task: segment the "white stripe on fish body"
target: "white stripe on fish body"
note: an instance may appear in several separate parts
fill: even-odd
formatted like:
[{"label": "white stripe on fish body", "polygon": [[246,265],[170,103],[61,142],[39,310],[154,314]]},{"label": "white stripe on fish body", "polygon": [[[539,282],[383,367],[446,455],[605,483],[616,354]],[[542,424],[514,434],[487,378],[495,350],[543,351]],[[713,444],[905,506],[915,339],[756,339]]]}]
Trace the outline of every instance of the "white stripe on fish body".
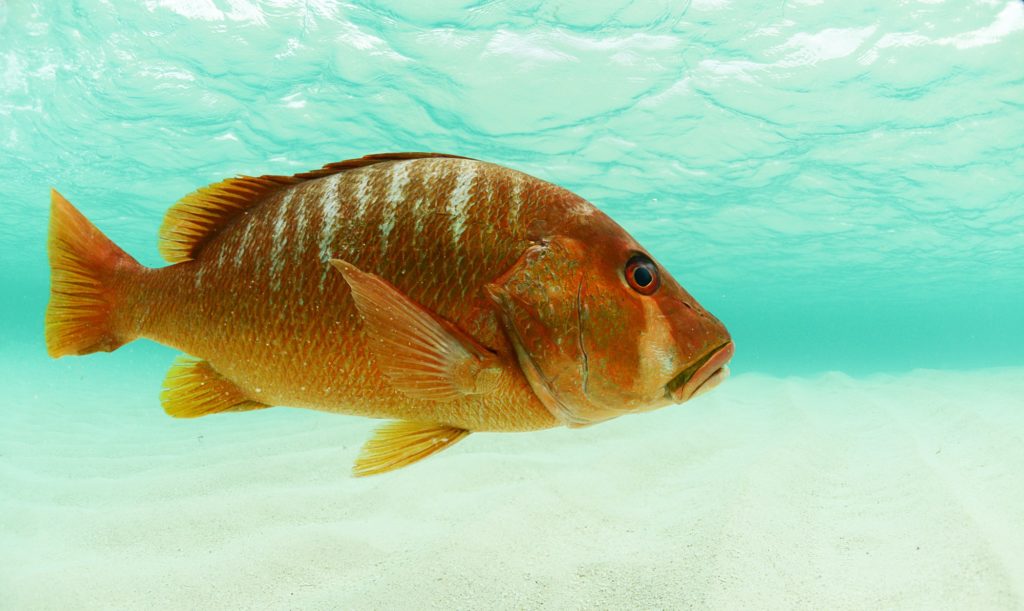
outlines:
[{"label": "white stripe on fish body", "polygon": [[319,213],[320,209],[317,205],[321,199],[325,186],[323,181],[316,185],[316,191],[321,196],[317,198],[310,197],[311,194],[304,194],[292,214],[295,219],[295,225],[293,237],[295,244],[290,250],[291,260],[293,265],[301,263],[306,246],[307,231],[311,216],[315,213]]},{"label": "white stripe on fish body", "polygon": [[[203,263],[199,263],[198,269],[194,275],[193,280],[194,288],[199,289],[202,283],[203,276],[205,272],[206,267]],[[221,251],[223,254],[223,247]]]},{"label": "white stripe on fish body", "polygon": [[412,162],[407,160],[393,163],[389,171],[391,179],[389,186],[387,201],[392,207],[396,207],[402,200],[406,186],[410,181],[409,164]]},{"label": "white stripe on fish body", "polygon": [[[424,192],[430,193],[436,189],[436,185],[445,177],[445,166],[432,159],[419,160],[415,168],[418,173],[420,183]],[[414,223],[413,235],[418,238],[422,235],[426,220],[431,212],[431,208],[426,197],[419,197],[409,204],[409,214],[413,215]]]},{"label": "white stripe on fish body", "polygon": [[225,244],[221,244],[219,250],[217,258],[216,265],[218,271],[222,270],[227,257],[227,249]]},{"label": "white stripe on fish body", "polygon": [[[234,265],[237,270],[241,271],[244,262],[247,249],[251,242],[255,224],[252,217],[245,219],[242,224],[243,229],[234,254]],[[262,262],[258,257],[253,263],[254,267],[258,269]]]},{"label": "white stripe on fish body", "polygon": [[272,245],[270,261],[271,290],[275,292],[280,290],[282,272],[285,260],[283,253],[287,242],[286,231],[289,218],[288,211],[297,189],[293,188],[288,190],[280,202],[274,222],[272,236]]},{"label": "white stripe on fish body", "polygon": [[456,177],[455,185],[449,197],[447,211],[450,216],[452,239],[453,245],[458,246],[466,225],[466,214],[470,201],[472,190],[477,174],[477,168],[474,162],[462,161]]},{"label": "white stripe on fish body", "polygon": [[395,216],[393,210],[388,218],[383,221],[378,227],[381,234],[381,253],[386,255],[388,246],[388,238],[390,233],[394,227],[395,221]]},{"label": "white stripe on fish body", "polygon": [[576,215],[581,216],[587,217],[592,215],[594,211],[594,207],[585,200],[581,199],[575,203],[572,210]]},{"label": "white stripe on fish body", "polygon": [[418,198],[414,204],[414,209],[416,212],[414,215],[414,224],[413,235],[417,237],[421,236],[424,226],[426,215],[418,212],[427,206],[423,206],[424,198]]},{"label": "white stripe on fish body", "polygon": [[340,198],[340,187],[342,174],[338,173],[324,179],[320,202],[323,220],[319,238],[319,255],[322,268],[322,272],[319,284],[319,291],[323,291],[325,280],[331,268],[328,262],[334,255],[332,249],[337,231],[341,205]]},{"label": "white stripe on fish body", "polygon": [[[439,175],[438,171],[438,167],[436,163],[429,163],[433,160],[414,160],[411,164],[411,169],[415,171],[416,178],[422,189],[426,192],[431,191]],[[412,215],[417,216],[421,215],[421,208],[425,199],[421,197],[407,203],[407,212]]]},{"label": "white stripe on fish body", "polygon": [[362,171],[356,181],[355,198],[355,206],[352,217],[354,221],[358,221],[364,216],[369,200],[369,183],[370,175],[368,171]]},{"label": "white stripe on fish body", "polygon": [[512,186],[508,211],[508,216],[509,224],[513,227],[518,221],[518,217],[522,202],[522,185],[523,181],[521,173],[516,172],[512,172],[511,175]]},{"label": "white stripe on fish body", "polygon": [[379,226],[381,241],[381,254],[387,254],[389,236],[395,225],[398,206],[403,201],[405,188],[410,183],[409,165],[411,161],[400,161],[392,164],[389,170],[390,180],[388,191],[381,212],[382,221]]}]

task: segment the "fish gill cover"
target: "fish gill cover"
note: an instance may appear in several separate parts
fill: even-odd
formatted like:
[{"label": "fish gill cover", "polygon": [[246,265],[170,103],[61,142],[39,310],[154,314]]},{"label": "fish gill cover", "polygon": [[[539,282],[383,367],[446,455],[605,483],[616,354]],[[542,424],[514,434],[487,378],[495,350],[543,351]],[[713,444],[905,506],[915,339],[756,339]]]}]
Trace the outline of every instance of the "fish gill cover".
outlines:
[{"label": "fish gill cover", "polygon": [[736,369],[781,372],[839,369],[849,371],[1021,364],[1024,353],[1024,70],[1024,2],[999,0],[842,3],[818,0],[649,2],[422,3],[151,0],[88,4],[41,2],[0,2],[0,233],[9,337],[41,353],[41,320],[48,282],[44,252],[48,187],[56,186],[125,249],[145,264],[157,264],[155,232],[168,205],[195,188],[238,173],[293,173],[366,153],[432,149],[497,162],[563,185],[597,204],[647,246],[698,299],[727,323],[737,342]]}]

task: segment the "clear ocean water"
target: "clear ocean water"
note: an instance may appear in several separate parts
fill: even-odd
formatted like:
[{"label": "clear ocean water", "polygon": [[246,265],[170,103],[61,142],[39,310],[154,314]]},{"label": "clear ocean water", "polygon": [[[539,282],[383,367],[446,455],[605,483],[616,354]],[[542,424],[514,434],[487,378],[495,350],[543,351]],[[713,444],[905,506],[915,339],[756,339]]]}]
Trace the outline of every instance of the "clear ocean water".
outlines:
[{"label": "clear ocean water", "polygon": [[[57,188],[118,244],[146,265],[160,265],[155,235],[167,207],[200,186],[237,174],[289,174],[368,153],[433,150],[493,161],[568,187],[606,211],[658,257],[681,283],[729,327],[737,346],[732,379],[699,404],[675,412],[710,437],[690,441],[711,455],[720,428],[699,411],[739,409],[739,396],[827,405],[830,397],[863,382],[849,411],[897,395],[896,412],[967,407],[979,396],[959,382],[965,374],[988,392],[1004,391],[988,415],[929,420],[938,437],[914,436],[924,456],[937,438],[977,448],[971,473],[945,470],[948,489],[988,510],[984,531],[1008,585],[970,592],[997,606],[1024,605],[1024,561],[1010,524],[1024,513],[995,490],[1020,499],[1020,424],[1024,331],[1024,7],[1020,0],[866,0],[526,1],[114,0],[78,1],[0,0],[0,266],[3,380],[11,392],[0,404],[7,434],[0,438],[0,474],[11,492],[3,507],[0,554],[29,568],[0,580],[0,600],[11,594],[20,606],[143,606],[184,583],[196,583],[197,599],[162,598],[166,606],[349,606],[389,607],[383,595],[358,598],[258,598],[275,589],[255,577],[228,598],[205,586],[189,558],[208,552],[232,566],[233,551],[289,549],[286,535],[251,549],[210,535],[186,544],[194,523],[157,527],[164,487],[192,490],[200,511],[249,510],[307,531],[283,501],[260,512],[260,493],[237,503],[219,495],[257,481],[238,461],[251,460],[278,482],[295,481],[293,454],[316,465],[290,492],[300,498],[319,483],[348,478],[347,467],[372,422],[342,446],[304,436],[310,428],[347,426],[295,409],[182,424],[163,417],[156,396],[175,351],[143,341],[109,354],[49,361],[41,335],[50,279],[45,250],[50,186]],[[644,566],[637,556],[616,556],[594,569],[549,549],[586,593],[579,598],[546,598],[533,586],[501,590],[508,607],[630,606],[598,595],[600,582],[622,591],[615,566]],[[371,564],[401,555],[394,524],[373,511],[370,498],[402,503],[401,477],[359,486],[366,511],[361,527],[382,537],[363,551]],[[830,597],[758,598],[725,595],[686,601],[686,605],[825,606],[926,606],[921,598]],[[86,578],[88,562],[160,557],[170,547],[186,550],[139,578],[145,591],[111,577]],[[466,560],[437,540],[414,539],[458,565],[493,557],[515,576],[523,549],[476,544]],[[580,432],[589,444],[621,444],[656,422],[677,425],[668,409],[654,419]],[[189,462],[188,475],[174,472],[181,440],[199,435],[240,449]],[[427,587],[424,602],[483,608],[498,600],[468,589],[443,597]],[[771,475],[818,461],[810,450],[749,455],[778,466]],[[564,462],[545,496],[581,483],[600,485]],[[955,579],[979,563],[932,574],[906,592],[940,592],[928,585]],[[632,601],[671,608],[684,601],[646,598],[658,585],[635,585]],[[44,586],[57,573],[67,573],[78,594],[57,597]],[[608,512],[593,528],[623,528],[644,516]],[[729,425],[750,435],[721,443],[739,449],[764,432],[738,418]],[[48,522],[75,524],[74,544],[47,537]],[[453,454],[463,465],[498,446],[468,443]],[[281,559],[271,565],[295,592],[309,594]],[[124,495],[151,511],[118,509],[106,520],[104,510]],[[467,527],[442,506],[423,510],[450,527]],[[500,471],[512,481],[535,477],[515,471],[512,447]],[[416,467],[419,474],[447,470],[444,454]],[[309,543],[320,559],[340,575],[351,569],[326,560],[332,550]],[[459,490],[501,500],[503,492],[473,484]],[[748,534],[763,524],[750,515],[731,527]],[[576,550],[586,534],[574,530],[557,543]],[[504,532],[505,542],[532,539],[526,526]],[[749,576],[722,558],[715,556],[723,575]],[[316,493],[308,501],[327,515],[329,494]],[[931,522],[936,531],[961,523],[962,517]],[[901,380],[933,394],[900,393]],[[949,500],[937,493],[921,503],[933,508]],[[866,593],[869,578],[841,591]],[[990,475],[995,489],[969,488]],[[796,389],[803,380],[815,381],[812,395]],[[283,431],[289,443],[267,438],[266,431]]]}]

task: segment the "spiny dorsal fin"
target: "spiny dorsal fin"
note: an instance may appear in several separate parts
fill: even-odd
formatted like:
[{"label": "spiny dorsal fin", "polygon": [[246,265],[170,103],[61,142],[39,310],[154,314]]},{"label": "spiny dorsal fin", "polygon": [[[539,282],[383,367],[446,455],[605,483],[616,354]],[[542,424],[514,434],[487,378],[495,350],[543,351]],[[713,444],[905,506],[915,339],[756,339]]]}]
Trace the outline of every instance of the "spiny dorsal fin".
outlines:
[{"label": "spiny dorsal fin", "polygon": [[161,255],[169,262],[176,263],[194,259],[203,246],[238,214],[258,204],[270,194],[281,188],[345,171],[383,162],[433,157],[446,157],[459,158],[458,156],[433,153],[410,153],[376,154],[329,164],[320,169],[296,174],[292,176],[266,175],[256,177],[240,176],[206,186],[184,197],[169,209],[160,228],[158,248]]},{"label": "spiny dorsal fin", "polygon": [[353,467],[353,475],[358,477],[378,474],[410,465],[453,445],[470,434],[467,430],[442,424],[396,421],[384,425],[376,430],[373,437],[367,441]]},{"label": "spiny dorsal fin", "polygon": [[283,186],[301,182],[291,177],[274,176],[248,177],[244,176],[218,182],[202,188],[186,196],[171,207],[168,211],[159,232],[158,250],[165,260],[174,263],[192,260],[201,249],[203,245],[235,216],[258,203],[268,194]]},{"label": "spiny dorsal fin", "polygon": [[188,356],[179,356],[169,371],[164,382],[164,389],[160,396],[164,410],[168,415],[179,418],[191,418],[228,411],[245,411],[264,408],[271,406],[250,399],[232,382],[221,376],[207,361]]},{"label": "spiny dorsal fin", "polygon": [[350,263],[333,258],[330,263],[340,271],[351,290],[352,297],[365,325],[365,333],[378,366],[397,390],[415,398],[442,401],[490,392],[494,388],[502,370],[497,358],[459,328],[415,302],[398,289],[375,274],[363,272]]}]

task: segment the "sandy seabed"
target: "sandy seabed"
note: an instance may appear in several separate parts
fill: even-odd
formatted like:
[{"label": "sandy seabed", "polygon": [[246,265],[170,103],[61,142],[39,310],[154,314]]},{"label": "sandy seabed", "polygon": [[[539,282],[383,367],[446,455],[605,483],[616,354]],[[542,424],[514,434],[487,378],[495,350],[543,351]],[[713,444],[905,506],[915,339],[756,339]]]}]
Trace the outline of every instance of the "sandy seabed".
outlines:
[{"label": "sandy seabed", "polygon": [[693,403],[583,429],[520,434],[477,434],[438,456],[401,471],[364,480],[349,477],[351,463],[376,422],[286,408],[184,421],[164,417],[157,400],[162,373],[145,365],[125,374],[123,361],[66,358],[55,365],[15,368],[0,411],[0,608],[407,608],[556,609],[751,608],[1018,608],[1024,605],[1024,368],[970,372],[920,371],[900,376],[779,378],[741,374]]}]

